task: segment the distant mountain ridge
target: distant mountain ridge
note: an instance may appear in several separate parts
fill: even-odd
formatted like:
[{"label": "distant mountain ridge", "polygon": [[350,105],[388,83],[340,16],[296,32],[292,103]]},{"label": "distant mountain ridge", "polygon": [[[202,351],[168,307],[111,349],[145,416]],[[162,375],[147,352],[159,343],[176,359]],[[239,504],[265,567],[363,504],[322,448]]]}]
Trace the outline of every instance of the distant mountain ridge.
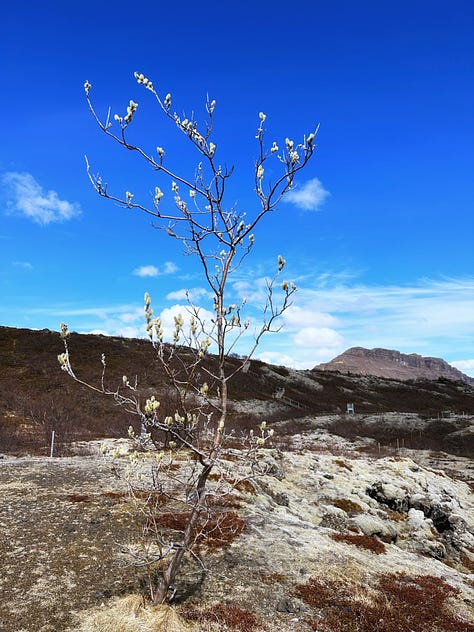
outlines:
[{"label": "distant mountain ridge", "polygon": [[435,380],[439,378],[445,378],[455,381],[461,381],[474,387],[474,378],[469,377],[440,358],[422,356],[415,353],[409,354],[404,354],[396,350],[391,350],[380,348],[368,349],[361,347],[354,347],[349,349],[329,362],[317,365],[313,369],[328,371],[338,371],[342,373],[351,373],[361,375],[371,375],[379,377],[404,381],[416,379],[422,379]]}]

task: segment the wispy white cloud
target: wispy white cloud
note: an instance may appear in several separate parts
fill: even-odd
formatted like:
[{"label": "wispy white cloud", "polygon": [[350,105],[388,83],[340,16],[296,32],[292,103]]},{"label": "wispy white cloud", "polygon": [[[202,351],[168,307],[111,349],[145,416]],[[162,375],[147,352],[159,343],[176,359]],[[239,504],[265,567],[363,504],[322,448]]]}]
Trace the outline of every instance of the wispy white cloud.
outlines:
[{"label": "wispy white cloud", "polygon": [[298,207],[307,210],[319,210],[324,202],[330,194],[330,192],[326,190],[318,178],[314,178],[299,186],[297,184],[294,189],[288,192],[283,199],[284,201],[292,203]]},{"label": "wispy white cloud", "polygon": [[135,269],[133,272],[134,275],[142,277],[154,277],[158,276],[159,272],[157,267],[153,265],[145,265]]},{"label": "wispy white cloud", "polygon": [[329,348],[334,349],[340,347],[343,341],[343,338],[336,330],[325,327],[303,327],[294,334],[291,337],[295,345],[303,347],[324,348]]},{"label": "wispy white cloud", "polygon": [[159,268],[153,265],[144,265],[137,268],[133,272],[134,275],[142,277],[155,277],[163,275],[167,275],[176,273],[178,271],[178,267],[172,262],[165,262],[161,268]]},{"label": "wispy white cloud", "polygon": [[169,261],[164,264],[162,272],[164,274],[173,274],[177,272],[179,268],[173,262],[169,262]]},{"label": "wispy white cloud", "polygon": [[121,321],[125,323],[132,323],[138,320],[143,321],[144,313],[143,308],[136,308],[136,309],[122,313],[118,316]]},{"label": "wispy white cloud", "polygon": [[472,375],[474,372],[474,359],[470,359],[466,360],[453,361],[450,364],[459,370],[463,372],[471,372],[468,374]]},{"label": "wispy white cloud", "polygon": [[[120,336],[132,338],[142,338],[147,337],[145,319],[142,305],[120,305],[98,306],[78,308],[57,307],[51,308],[35,308],[31,313],[46,315],[57,320],[58,327],[60,321],[67,321],[71,330],[83,333],[98,334],[112,336]],[[155,314],[160,317],[165,340],[172,340],[175,324],[174,317],[181,313],[185,323],[183,330],[187,336],[189,332],[191,315],[189,305],[177,303],[160,311],[156,310]],[[215,317],[214,313],[197,306],[199,318],[205,325],[208,331],[212,328],[212,321]]]},{"label": "wispy white cloud", "polygon": [[[332,281],[326,277],[323,282],[301,283],[293,304],[281,319],[282,330],[264,337],[256,353],[261,359],[298,368],[310,368],[327,361],[352,346],[381,347],[428,356],[441,357],[469,375],[474,375],[473,345],[474,335],[474,278],[432,280],[427,279],[408,285],[371,286],[349,282],[342,284],[337,274]],[[138,303],[110,306],[102,305],[69,309],[65,306],[50,308],[34,308],[28,313],[46,316],[49,323],[68,321],[72,329],[84,332],[98,331],[111,335],[144,336],[143,307]],[[261,300],[247,305],[244,309],[243,319],[249,318],[251,325],[234,350],[239,353],[246,353],[261,320]],[[181,312],[186,321],[189,308],[185,300],[177,291],[175,304],[161,311],[156,307],[155,314],[160,315],[168,340],[174,328],[174,316]],[[202,289],[197,288],[194,298],[203,299],[201,314],[210,328],[215,316]],[[247,286],[238,286],[242,290],[252,290]],[[260,288],[259,280],[255,279],[255,287]]]},{"label": "wispy white cloud", "polygon": [[204,288],[199,287],[195,288],[187,289],[182,289],[168,293],[166,296],[166,300],[171,300],[180,301],[189,299],[193,303],[197,302],[198,300],[202,298],[211,296],[210,292]]},{"label": "wispy white cloud", "polygon": [[1,177],[1,182],[5,188],[6,198],[6,210],[7,214],[24,216],[33,221],[42,225],[69,220],[81,213],[81,209],[79,204],[60,199],[57,192],[52,190],[45,191],[30,173],[8,172]]},{"label": "wispy white cloud", "polygon": [[264,362],[271,364],[290,367],[295,368],[295,361],[294,356],[276,351],[264,351],[258,354],[258,359]]},{"label": "wispy white cloud", "polygon": [[[455,279],[433,280],[425,279],[415,284],[400,286],[339,285],[320,287],[302,287],[297,298],[298,310],[293,317],[290,310],[285,317],[286,329],[292,340],[304,341],[304,330],[310,326],[317,329],[321,326],[333,330],[337,335],[328,338],[333,342],[333,356],[351,346],[378,347],[397,349],[406,353],[416,352],[425,355],[442,357],[448,361],[458,359],[452,357],[456,349],[468,347],[474,338],[474,279]],[[301,347],[307,358],[312,348],[315,360],[320,361],[317,339],[314,346],[309,341],[312,333],[308,332],[308,345]],[[322,321],[318,323],[318,314],[323,314]],[[308,319],[305,325],[305,314]]]},{"label": "wispy white cloud", "polygon": [[33,269],[33,265],[29,262],[23,261],[13,261],[12,264],[13,266],[25,269],[25,270],[29,270]]}]

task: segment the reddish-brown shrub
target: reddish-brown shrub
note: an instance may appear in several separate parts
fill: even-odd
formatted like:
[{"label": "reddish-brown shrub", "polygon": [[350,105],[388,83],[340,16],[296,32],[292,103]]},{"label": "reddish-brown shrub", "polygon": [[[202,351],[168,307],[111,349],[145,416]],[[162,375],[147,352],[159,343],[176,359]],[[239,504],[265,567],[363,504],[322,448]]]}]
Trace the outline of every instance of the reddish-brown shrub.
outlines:
[{"label": "reddish-brown shrub", "polygon": [[[468,569],[470,573],[474,573],[474,560],[464,552],[461,552],[460,557],[460,561],[464,567]],[[471,554],[474,551],[470,550]]]},{"label": "reddish-brown shrub", "polygon": [[204,609],[191,604],[183,608],[183,616],[190,621],[195,621],[202,625],[207,622],[215,622],[228,629],[237,632],[256,632],[263,629],[262,625],[255,614],[250,611],[235,605],[216,604]]},{"label": "reddish-brown shrub", "polygon": [[399,522],[405,520],[407,516],[406,515],[395,510],[389,508],[385,508],[385,511],[387,515],[391,520]]},{"label": "reddish-brown shrub", "polygon": [[[202,544],[213,550],[223,548],[229,545],[244,531],[246,524],[245,520],[232,511],[224,511],[215,513],[202,513],[194,530],[195,543]],[[146,525],[149,532],[157,532],[162,530],[169,531],[177,531],[182,532],[186,528],[189,517],[189,512],[162,512],[148,517]]]},{"label": "reddish-brown shrub", "polygon": [[341,459],[337,459],[333,462],[340,467],[349,470],[347,471],[352,471],[353,467],[349,464],[344,461],[344,460]]},{"label": "reddish-brown shrub", "polygon": [[460,618],[449,609],[447,599],[454,596],[459,592],[439,577],[429,576],[408,577],[400,573],[382,575],[375,586],[372,598],[368,600],[368,590],[362,586],[356,588],[343,582],[311,577],[306,584],[301,584],[296,587],[295,594],[308,604],[315,612],[308,618],[307,623],[318,632],[474,632],[474,624]]},{"label": "reddish-brown shrub", "polygon": [[256,491],[254,485],[247,479],[243,479],[233,483],[234,488],[238,491],[251,494],[256,496]]},{"label": "reddish-brown shrub", "polygon": [[89,495],[74,493],[68,495],[67,500],[70,502],[77,503],[86,502],[90,502],[91,499]]},{"label": "reddish-brown shrub", "polygon": [[349,514],[359,514],[364,512],[364,509],[357,503],[349,499],[343,498],[339,498],[334,500],[333,505],[343,510]]},{"label": "reddish-brown shrub", "polygon": [[378,554],[385,553],[386,549],[385,544],[373,536],[366,535],[352,534],[336,533],[331,535],[331,538],[336,541],[354,545],[361,548],[372,551],[373,553]]},{"label": "reddish-brown shrub", "polygon": [[209,507],[232,508],[237,509],[242,506],[242,502],[235,496],[231,493],[225,493],[223,494],[218,494],[214,496],[209,495],[206,500],[207,506]]}]

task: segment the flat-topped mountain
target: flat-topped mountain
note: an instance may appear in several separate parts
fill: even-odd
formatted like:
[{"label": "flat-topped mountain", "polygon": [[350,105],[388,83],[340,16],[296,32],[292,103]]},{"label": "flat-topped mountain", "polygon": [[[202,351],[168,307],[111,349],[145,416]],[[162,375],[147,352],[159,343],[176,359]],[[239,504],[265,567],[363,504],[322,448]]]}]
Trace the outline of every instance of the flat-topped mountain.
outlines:
[{"label": "flat-topped mountain", "polygon": [[461,381],[474,386],[474,378],[469,377],[440,358],[430,357],[424,357],[415,353],[411,354],[404,354],[396,350],[391,350],[380,348],[368,349],[360,347],[354,347],[349,349],[329,362],[320,364],[314,368],[318,370],[337,371],[344,373],[352,373],[360,375],[371,375],[384,378],[402,380],[426,379],[431,380],[445,378],[455,381]]}]

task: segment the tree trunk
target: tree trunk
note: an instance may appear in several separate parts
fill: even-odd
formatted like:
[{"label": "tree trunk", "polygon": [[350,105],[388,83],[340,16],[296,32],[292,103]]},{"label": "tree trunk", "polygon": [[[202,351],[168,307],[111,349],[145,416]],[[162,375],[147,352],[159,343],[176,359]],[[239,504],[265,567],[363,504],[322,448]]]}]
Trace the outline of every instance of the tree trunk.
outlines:
[{"label": "tree trunk", "polygon": [[175,551],[169,564],[163,572],[162,576],[154,590],[153,605],[158,605],[163,603],[167,600],[170,587],[172,586],[183,560],[184,555],[188,549],[192,541],[194,533],[194,529],[198,521],[200,513],[204,507],[203,502],[205,498],[206,484],[210,473],[213,467],[213,462],[204,466],[198,480],[196,488],[197,498],[189,517],[183,536],[182,542],[179,548]]}]

